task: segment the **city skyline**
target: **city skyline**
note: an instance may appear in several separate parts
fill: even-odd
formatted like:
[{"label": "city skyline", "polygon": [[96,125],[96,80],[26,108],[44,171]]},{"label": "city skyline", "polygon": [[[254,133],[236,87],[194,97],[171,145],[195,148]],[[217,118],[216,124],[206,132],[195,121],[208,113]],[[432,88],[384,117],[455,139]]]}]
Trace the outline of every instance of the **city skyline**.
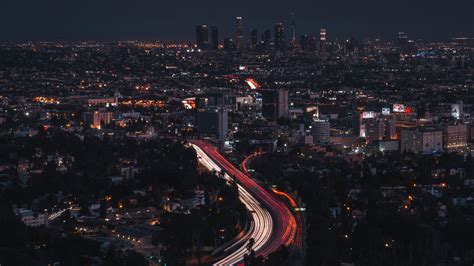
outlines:
[{"label": "city skyline", "polygon": [[330,33],[329,39],[354,37],[359,38],[380,36],[387,39],[392,39],[398,31],[407,32],[410,37],[415,39],[444,40],[451,37],[472,36],[474,23],[470,14],[473,6],[471,1],[459,0],[448,6],[436,2],[418,1],[413,3],[404,1],[389,5],[379,6],[373,0],[362,3],[310,3],[303,1],[293,3],[277,2],[265,2],[253,3],[245,1],[230,5],[213,1],[202,3],[188,3],[185,9],[180,5],[173,3],[152,3],[143,1],[133,4],[122,1],[95,3],[87,1],[75,6],[65,3],[60,3],[54,0],[39,4],[29,0],[16,2],[7,2],[0,12],[0,41],[26,41],[30,40],[63,41],[95,40],[99,41],[136,40],[188,41],[194,40],[193,29],[196,24],[218,25],[222,37],[230,37],[234,35],[236,17],[243,17],[243,32],[246,39],[254,28],[261,30],[272,28],[275,23],[283,23],[287,29],[289,36],[293,12],[295,20],[297,40],[303,34],[316,34],[320,28],[327,28]]},{"label": "city skyline", "polygon": [[374,0],[344,2],[296,0],[218,2],[214,0],[196,2],[101,0],[64,1],[3,0],[0,10],[0,203],[0,265],[76,266],[91,265],[118,266],[214,265],[273,266],[351,266],[474,265],[474,72],[473,0],[454,0],[449,4],[436,0],[378,2]]}]

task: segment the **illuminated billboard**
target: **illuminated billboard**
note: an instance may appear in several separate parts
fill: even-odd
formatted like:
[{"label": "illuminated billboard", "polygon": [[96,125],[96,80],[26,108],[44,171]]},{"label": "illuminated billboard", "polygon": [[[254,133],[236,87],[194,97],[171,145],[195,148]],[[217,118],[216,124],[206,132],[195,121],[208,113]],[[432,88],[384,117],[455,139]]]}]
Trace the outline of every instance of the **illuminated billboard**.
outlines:
[{"label": "illuminated billboard", "polygon": [[461,118],[461,114],[462,110],[461,104],[452,104],[451,107],[451,116],[457,119],[460,119]]},{"label": "illuminated billboard", "polygon": [[405,113],[406,109],[405,105],[401,104],[393,104],[393,112],[400,113]]},{"label": "illuminated billboard", "polygon": [[183,100],[182,103],[185,109],[195,109],[196,107],[196,99],[194,98],[187,98]]},{"label": "illuminated billboard", "polygon": [[389,109],[391,108],[382,108],[382,115],[390,115],[391,110]]},{"label": "illuminated billboard", "polygon": [[364,111],[362,114],[362,118],[364,119],[375,118],[375,112],[371,111]]}]

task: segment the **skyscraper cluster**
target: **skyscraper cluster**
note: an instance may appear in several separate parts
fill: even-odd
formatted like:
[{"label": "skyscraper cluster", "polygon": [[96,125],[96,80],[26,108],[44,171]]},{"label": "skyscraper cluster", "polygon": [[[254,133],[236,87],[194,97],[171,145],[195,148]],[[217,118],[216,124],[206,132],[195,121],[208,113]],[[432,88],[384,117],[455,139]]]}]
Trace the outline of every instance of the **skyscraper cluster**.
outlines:
[{"label": "skyscraper cluster", "polygon": [[[294,13],[291,13],[290,30],[288,36],[285,32],[285,27],[283,22],[275,23],[272,36],[272,29],[266,29],[262,32],[259,41],[259,31],[255,28],[249,31],[250,38],[246,41],[245,34],[244,19],[240,16],[236,17],[232,37],[224,38],[223,43],[224,50],[240,50],[244,49],[261,50],[266,50],[270,49],[281,50],[300,48],[303,50],[314,50],[319,42],[320,47],[324,47],[327,40],[326,29],[320,29],[319,38],[309,35],[302,35],[298,43],[295,18]],[[220,43],[218,30],[216,26],[200,25],[196,25],[196,47],[202,50],[215,50],[219,49],[219,43]]]}]

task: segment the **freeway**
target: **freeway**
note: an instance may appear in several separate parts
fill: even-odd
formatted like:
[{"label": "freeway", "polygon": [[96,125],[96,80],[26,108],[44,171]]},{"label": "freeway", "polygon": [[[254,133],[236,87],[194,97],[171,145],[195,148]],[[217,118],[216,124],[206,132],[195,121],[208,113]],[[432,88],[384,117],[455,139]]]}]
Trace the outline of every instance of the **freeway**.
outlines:
[{"label": "freeway", "polygon": [[214,146],[204,141],[196,140],[190,140],[190,142],[195,149],[201,163],[210,170],[223,171],[226,173],[225,178],[235,180],[238,185],[240,199],[249,211],[252,219],[252,225],[246,235],[226,249],[229,253],[223,258],[214,264],[217,265],[234,265],[242,262],[244,255],[248,252],[246,246],[247,240],[251,238],[255,240],[253,247],[257,256],[266,256],[278,249],[282,245],[290,245],[294,240],[296,233],[297,227],[295,218],[285,205],[274,195],[263,188],[225,159]]},{"label": "freeway", "polygon": [[[290,206],[295,213],[294,213],[297,224],[297,234],[294,242],[295,246],[301,249],[303,248],[303,237],[302,239],[303,233],[303,219],[299,209],[301,209],[300,207],[294,198],[289,194],[279,190],[276,188],[272,188],[272,191],[276,194],[284,198],[289,202]],[[251,154],[244,159],[241,164],[242,169],[243,169],[245,174],[249,176],[251,176],[247,167],[247,163],[254,158],[264,154],[263,152],[256,152]]]}]

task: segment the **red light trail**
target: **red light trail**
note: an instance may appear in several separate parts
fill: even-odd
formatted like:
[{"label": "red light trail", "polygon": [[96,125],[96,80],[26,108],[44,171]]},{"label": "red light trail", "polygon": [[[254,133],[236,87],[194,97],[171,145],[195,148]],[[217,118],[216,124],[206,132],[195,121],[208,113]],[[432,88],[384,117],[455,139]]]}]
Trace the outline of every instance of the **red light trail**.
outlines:
[{"label": "red light trail", "polygon": [[[190,142],[195,148],[201,160],[208,168],[211,167],[217,170],[222,169],[233,179],[239,184],[239,192],[241,199],[252,214],[254,221],[254,227],[252,232],[252,236],[255,240],[254,248],[257,256],[266,256],[275,251],[282,245],[288,246],[293,242],[296,235],[297,228],[296,219],[287,207],[282,201],[260,186],[248,176],[239,170],[222,156],[215,147],[206,142],[198,140],[191,140]],[[223,265],[236,264],[242,261],[246,251],[244,242],[240,248],[225,258],[216,263],[216,265]]]},{"label": "red light trail", "polygon": [[[302,248],[302,231],[303,233],[302,224],[302,219],[301,214],[300,212],[296,212],[295,217],[296,218],[297,234],[294,243],[300,248]],[[272,191],[276,194],[287,199],[290,204],[292,209],[295,210],[300,209],[299,205],[297,203],[290,194],[280,191],[276,188],[272,188]],[[248,156],[242,161],[241,166],[245,173],[249,176],[250,176],[247,166],[248,161],[252,160],[254,158],[263,154],[265,153],[261,152],[254,152]]]}]

